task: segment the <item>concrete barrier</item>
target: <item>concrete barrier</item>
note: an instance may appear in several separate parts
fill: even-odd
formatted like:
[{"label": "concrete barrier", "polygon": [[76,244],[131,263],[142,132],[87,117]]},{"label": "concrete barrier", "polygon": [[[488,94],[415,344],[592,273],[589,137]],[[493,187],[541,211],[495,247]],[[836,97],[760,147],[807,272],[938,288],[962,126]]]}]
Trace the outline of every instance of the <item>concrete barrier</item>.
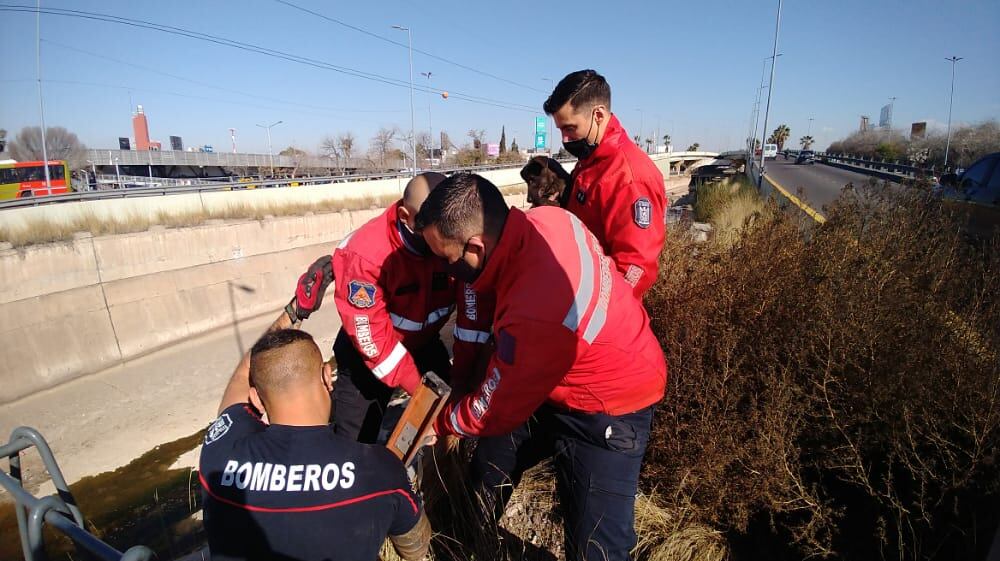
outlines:
[{"label": "concrete barrier", "polygon": [[[382,212],[381,208],[239,221],[214,221],[197,227],[173,228],[155,227],[147,232],[97,237],[80,233],[71,241],[0,251],[0,405],[198,335],[263,314],[276,313],[291,296],[297,276],[320,254],[331,252],[341,238]],[[511,206],[525,206],[524,194],[506,197]]]}]

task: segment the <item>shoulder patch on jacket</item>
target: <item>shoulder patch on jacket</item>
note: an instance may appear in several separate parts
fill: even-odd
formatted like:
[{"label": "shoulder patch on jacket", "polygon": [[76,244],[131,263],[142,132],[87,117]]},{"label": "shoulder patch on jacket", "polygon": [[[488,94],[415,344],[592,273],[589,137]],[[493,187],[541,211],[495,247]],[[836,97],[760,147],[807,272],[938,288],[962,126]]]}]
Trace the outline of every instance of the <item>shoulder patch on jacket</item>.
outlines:
[{"label": "shoulder patch on jacket", "polygon": [[640,197],[633,203],[633,219],[637,226],[644,229],[648,228],[651,223],[651,215],[652,211],[651,204],[648,198],[644,197]]},{"label": "shoulder patch on jacket", "polygon": [[350,303],[359,308],[369,308],[375,306],[377,290],[373,284],[356,280],[351,280],[348,285],[348,299]]}]

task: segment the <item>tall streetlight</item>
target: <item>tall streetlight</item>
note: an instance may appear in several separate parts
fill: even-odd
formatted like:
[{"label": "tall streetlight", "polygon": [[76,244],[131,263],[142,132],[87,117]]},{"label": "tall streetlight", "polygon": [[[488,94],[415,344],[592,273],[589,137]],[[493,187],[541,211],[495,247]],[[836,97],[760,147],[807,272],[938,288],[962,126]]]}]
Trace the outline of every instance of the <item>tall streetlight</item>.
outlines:
[{"label": "tall streetlight", "polygon": [[949,110],[947,134],[946,149],[944,162],[944,166],[947,167],[950,147],[952,111],[954,90],[955,72],[955,67],[957,62],[963,59],[963,57],[954,56],[944,59],[952,63],[952,70],[951,91],[949,103]]},{"label": "tall streetlight", "polygon": [[412,157],[413,159],[413,173],[415,177],[417,172],[416,147],[414,111],[413,92],[413,75],[412,52],[412,35],[411,30],[407,27],[397,25],[393,25],[392,28],[397,30],[406,31],[408,36],[409,66],[410,100],[411,126]]},{"label": "tall streetlight", "polygon": [[51,194],[51,183],[50,172],[48,163],[46,137],[46,128],[44,116],[44,108],[42,86],[40,34],[40,30],[41,0],[38,0],[36,14],[36,64],[40,122],[41,130],[41,140],[44,164],[43,164],[46,187],[46,192]]},{"label": "tall streetlight", "polygon": [[[771,57],[765,57],[762,62],[762,73],[761,84],[757,91],[757,98],[755,102],[753,121],[754,120],[751,138],[751,144],[755,144],[754,143],[758,129],[759,131],[760,117],[759,109],[762,93],[765,89],[769,90],[769,86],[764,84],[764,79],[766,75],[767,62],[770,60],[776,60],[777,57],[783,56],[783,53],[778,53]],[[751,145],[750,155],[748,155],[748,161],[752,161],[752,152],[755,147]]]},{"label": "tall streetlight", "polygon": [[810,136],[811,134],[811,127],[812,123],[815,119],[811,117],[807,119],[809,120],[808,121],[807,136]]},{"label": "tall streetlight", "polygon": [[266,129],[267,135],[268,149],[270,165],[270,172],[273,179],[274,174],[273,155],[271,140],[271,128],[280,124],[284,122],[280,120],[276,122],[269,125],[256,124],[256,126]]},{"label": "tall streetlight", "polygon": [[765,138],[771,98],[773,90],[773,82],[776,64],[776,60],[778,55],[777,50],[778,39],[779,35],[782,0],[778,0],[776,23],[773,46],[770,80],[769,80],[767,101],[765,109],[765,115],[763,124],[762,139],[761,143],[762,147],[760,161],[760,178],[757,185],[760,186],[762,182],[764,171],[765,150],[763,149],[766,138]]},{"label": "tall streetlight", "polygon": [[[431,101],[433,98],[433,94],[428,93],[428,113],[429,133],[430,137],[429,140],[430,145],[429,150],[429,159],[431,167],[433,167],[433,154],[434,142],[431,112]],[[430,80],[433,72],[420,72],[421,75],[427,78],[428,82],[428,86],[430,86]]]}]

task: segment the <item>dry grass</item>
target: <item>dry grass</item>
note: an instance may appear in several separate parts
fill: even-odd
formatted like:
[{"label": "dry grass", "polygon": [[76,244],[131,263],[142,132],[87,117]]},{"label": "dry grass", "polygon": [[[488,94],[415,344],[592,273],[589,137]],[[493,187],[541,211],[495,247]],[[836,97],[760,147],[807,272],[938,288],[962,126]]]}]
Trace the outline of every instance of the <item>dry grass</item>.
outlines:
[{"label": "dry grass", "polygon": [[649,495],[641,493],[636,499],[635,518],[636,530],[639,540],[633,553],[636,561],[725,561],[729,559],[729,551],[724,534],[703,524],[693,523],[687,520],[683,510],[679,511],[668,509],[658,504],[657,493],[653,492]]},{"label": "dry grass", "polygon": [[870,186],[849,190],[828,211],[828,221],[803,234],[798,219],[766,212],[729,242],[696,245],[684,236],[669,236],[661,260],[662,277],[645,301],[671,366],[668,393],[658,412],[644,470],[643,488],[670,489],[661,499],[669,511],[684,512],[691,522],[718,528],[754,549],[735,552],[755,558],[826,556],[865,559],[982,559],[997,527],[1000,492],[1000,360],[1000,241],[968,243],[939,204],[917,191]]},{"label": "dry grass", "polygon": [[32,219],[22,227],[14,228],[0,225],[0,242],[7,242],[17,248],[38,244],[71,240],[77,232],[88,232],[96,236],[142,232],[155,225],[176,228],[199,226],[209,220],[262,220],[267,217],[298,216],[311,212],[317,213],[384,208],[399,199],[397,195],[384,195],[341,200],[325,200],[307,203],[290,202],[261,204],[236,203],[223,208],[204,211],[173,213],[164,210],[158,211],[153,219],[136,214],[123,217],[103,218],[90,211],[69,222],[57,222],[47,219]]}]

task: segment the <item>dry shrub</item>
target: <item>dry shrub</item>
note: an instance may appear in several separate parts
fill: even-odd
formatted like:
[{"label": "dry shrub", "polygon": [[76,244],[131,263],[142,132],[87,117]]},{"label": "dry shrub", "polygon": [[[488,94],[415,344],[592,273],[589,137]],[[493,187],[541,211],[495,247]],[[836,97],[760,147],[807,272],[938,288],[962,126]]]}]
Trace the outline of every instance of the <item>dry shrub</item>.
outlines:
[{"label": "dry shrub", "polygon": [[664,274],[647,299],[655,329],[666,351],[671,372],[667,396],[660,408],[644,471],[644,486],[677,490],[663,506],[684,510],[691,521],[730,530],[733,539],[760,553],[762,538],[775,556],[841,556],[857,558],[976,559],[983,557],[997,525],[1000,476],[996,461],[1000,434],[1000,300],[1000,253],[997,241],[969,244],[957,230],[956,222],[922,192],[873,185],[848,190],[829,210],[827,223],[803,234],[796,220],[768,212],[744,229],[731,245],[713,243],[697,246],[683,236],[669,237],[660,263]]}]

